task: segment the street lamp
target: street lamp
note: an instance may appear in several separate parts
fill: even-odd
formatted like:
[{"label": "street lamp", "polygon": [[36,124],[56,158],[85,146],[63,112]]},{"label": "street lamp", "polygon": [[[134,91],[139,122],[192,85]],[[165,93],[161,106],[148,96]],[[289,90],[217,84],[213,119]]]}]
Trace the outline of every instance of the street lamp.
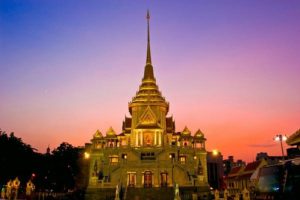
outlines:
[{"label": "street lamp", "polygon": [[172,183],[174,186],[174,164],[175,154],[173,153],[172,152],[169,156],[170,160],[171,158],[172,164]]},{"label": "street lamp", "polygon": [[213,156],[217,156],[219,153],[220,152],[216,149],[212,150],[212,152]]},{"label": "street lamp", "polygon": [[282,160],[284,160],[284,153],[282,141],[286,141],[287,140],[287,136],[279,134],[275,136],[274,140],[278,142],[279,141],[281,145],[282,156]]}]

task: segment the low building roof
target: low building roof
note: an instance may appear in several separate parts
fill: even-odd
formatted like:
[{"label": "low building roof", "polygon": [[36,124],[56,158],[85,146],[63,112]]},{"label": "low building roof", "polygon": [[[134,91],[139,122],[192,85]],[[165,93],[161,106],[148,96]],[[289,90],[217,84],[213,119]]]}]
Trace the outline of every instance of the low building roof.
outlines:
[{"label": "low building roof", "polygon": [[260,161],[255,161],[247,164],[244,170],[244,172],[252,172],[256,170],[260,165],[262,161],[263,160],[258,160]]},{"label": "low building roof", "polygon": [[300,145],[300,129],[298,130],[293,134],[289,137],[288,138],[286,142],[288,145]]},{"label": "low building roof", "polygon": [[233,167],[229,173],[228,176],[228,178],[230,178],[238,176],[238,174],[242,171],[244,167],[242,166],[236,166],[238,167]]}]

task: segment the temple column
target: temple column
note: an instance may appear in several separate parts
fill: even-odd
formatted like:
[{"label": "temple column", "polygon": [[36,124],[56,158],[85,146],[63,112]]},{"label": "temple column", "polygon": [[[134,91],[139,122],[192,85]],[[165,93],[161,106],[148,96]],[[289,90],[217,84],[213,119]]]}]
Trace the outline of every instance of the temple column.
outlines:
[{"label": "temple column", "polygon": [[159,146],[161,146],[161,138],[162,140],[161,136],[161,132],[159,132],[158,136],[159,134],[159,139],[158,137],[159,141]]},{"label": "temple column", "polygon": [[143,146],[143,134],[144,133],[140,132],[140,145]]},{"label": "temple column", "polygon": [[154,135],[154,145],[158,145],[156,144],[157,142],[157,132],[155,132]]}]

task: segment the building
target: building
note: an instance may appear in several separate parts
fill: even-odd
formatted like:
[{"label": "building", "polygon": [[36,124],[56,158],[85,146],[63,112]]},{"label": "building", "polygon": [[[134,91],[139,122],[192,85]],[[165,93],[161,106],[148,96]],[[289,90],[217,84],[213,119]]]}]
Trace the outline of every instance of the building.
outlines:
[{"label": "building", "polygon": [[234,166],[225,178],[225,181],[227,188],[230,193],[230,194],[234,194],[240,192],[238,178],[239,174],[244,170],[245,166],[236,166],[235,168]]},{"label": "building", "polygon": [[228,156],[228,159],[223,160],[224,175],[226,176],[230,173],[233,168],[242,166],[246,166],[246,163],[244,161],[240,160],[240,159],[235,162],[234,159],[234,157],[232,156]]},{"label": "building", "polygon": [[128,105],[129,112],[131,116],[125,118],[122,124],[122,133],[117,134],[111,126],[104,136],[98,129],[94,134],[90,145],[86,147],[89,157],[90,164],[89,173],[88,189],[99,188],[116,188],[116,184],[127,188],[157,188],[172,187],[177,183],[180,188],[187,187],[197,187],[199,193],[208,191],[207,165],[205,143],[206,140],[203,133],[199,130],[194,134],[186,127],[180,132],[176,132],[174,118],[168,116],[169,104],[160,92],[154,75],[154,71],[151,58],[149,22],[150,16],[147,12],[147,49],[146,64],[144,70],[144,75],[139,89]]},{"label": "building", "polygon": [[[262,160],[266,160],[269,165],[276,164],[282,161],[283,157],[281,156],[270,156],[265,152],[259,152],[261,153],[257,153],[256,157],[256,161]],[[287,159],[289,158],[286,156],[284,156],[285,161]]]},{"label": "building", "polygon": [[298,130],[289,137],[288,138],[286,142],[287,144],[293,146],[293,145],[298,146],[296,147],[300,149],[300,129]]},{"label": "building", "polygon": [[291,146],[295,146],[296,147],[287,149],[287,154],[289,158],[293,158],[300,157],[300,129],[298,130],[289,137],[288,138],[286,142],[287,144]]},{"label": "building", "polygon": [[244,189],[251,190],[253,191],[255,187],[258,175],[258,170],[262,167],[267,165],[267,161],[263,159],[249,163],[245,166],[237,166],[233,168],[225,179],[225,182],[227,186],[228,191],[232,194],[238,193],[242,191]]},{"label": "building", "polygon": [[224,183],[223,178],[224,174],[223,161],[223,157],[221,153],[215,150],[211,152],[207,152],[207,162],[208,180],[209,184],[212,188],[220,190],[224,189]]}]

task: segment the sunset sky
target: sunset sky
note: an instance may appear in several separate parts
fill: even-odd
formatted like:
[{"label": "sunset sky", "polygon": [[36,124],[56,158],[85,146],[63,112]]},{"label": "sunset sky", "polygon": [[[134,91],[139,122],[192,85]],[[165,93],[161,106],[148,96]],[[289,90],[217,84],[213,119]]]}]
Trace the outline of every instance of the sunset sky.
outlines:
[{"label": "sunset sky", "polygon": [[146,10],[150,10],[151,18],[150,22],[152,61],[157,82],[163,95],[170,104],[169,114],[175,118],[177,131],[181,131],[185,125],[194,133],[200,127],[207,139],[207,150],[219,149],[225,157],[232,155],[237,159],[254,160],[257,152],[267,152],[271,155],[281,155],[280,145],[272,140],[278,133],[290,135],[300,128],[300,0],[253,0],[249,1],[231,0],[216,1],[206,0],[183,1],[169,0],[121,0],[86,1],[72,0],[0,0],[0,127],[2,131],[11,132],[44,153],[49,144],[51,150],[64,141],[77,146],[82,146],[91,139],[97,128],[103,133],[111,126],[119,133],[125,115],[129,116],[128,105],[140,85],[146,60]]}]

